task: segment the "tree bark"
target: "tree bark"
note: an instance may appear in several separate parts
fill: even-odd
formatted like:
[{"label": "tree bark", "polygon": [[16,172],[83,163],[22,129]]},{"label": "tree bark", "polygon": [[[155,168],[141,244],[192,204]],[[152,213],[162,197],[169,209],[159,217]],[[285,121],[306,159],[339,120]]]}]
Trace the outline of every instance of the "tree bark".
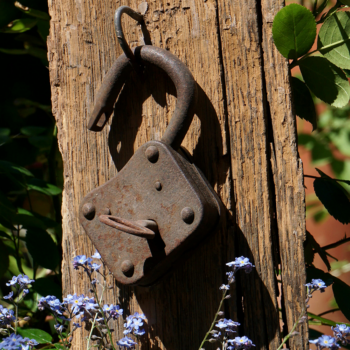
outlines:
[{"label": "tree bark", "polygon": [[[111,286],[104,298],[106,303],[119,303],[127,314],[141,310],[148,319],[148,340],[143,340],[142,349],[196,349],[211,324],[220,299],[219,286],[226,281],[226,263],[241,255],[247,255],[256,266],[256,272],[249,275],[241,274],[231,291],[233,298],[225,302],[225,316],[241,323],[240,336],[247,335],[261,349],[276,349],[280,343],[279,294],[276,272],[281,267],[282,302],[287,328],[291,329],[303,308],[305,297],[305,267],[303,253],[303,242],[305,238],[305,209],[302,165],[297,152],[295,115],[292,110],[288,65],[274,48],[271,31],[273,17],[284,4],[281,0],[238,1],[188,0],[152,0],[145,15],[146,33],[130,18],[123,16],[123,28],[130,46],[150,44],[169,50],[188,66],[197,82],[199,94],[195,117],[182,145],[193,155],[193,161],[203,172],[225,205],[221,228],[197,247],[171,272],[157,284],[149,288],[119,286],[109,277]],[[143,83],[135,75],[127,81],[116,103],[114,115],[101,133],[90,132],[86,128],[96,93],[106,73],[121,52],[114,32],[113,19],[116,8],[124,4],[136,10],[139,4],[135,1],[87,0],[48,0],[52,19],[48,43],[53,110],[57,122],[59,143],[64,163],[63,224],[63,262],[62,266],[64,293],[88,293],[89,285],[87,279],[72,268],[72,257],[81,254],[92,255],[94,248],[77,220],[79,204],[85,195],[117,174],[140,145],[152,139],[159,141],[173,113],[176,99],[173,85],[165,75],[155,68],[147,69]],[[289,349],[307,349],[307,327],[300,326],[300,334],[293,337]],[[87,330],[75,332],[72,349],[84,349]],[[122,322],[114,327],[116,340],[122,337]],[[216,345],[206,345],[206,349],[215,349]]]}]

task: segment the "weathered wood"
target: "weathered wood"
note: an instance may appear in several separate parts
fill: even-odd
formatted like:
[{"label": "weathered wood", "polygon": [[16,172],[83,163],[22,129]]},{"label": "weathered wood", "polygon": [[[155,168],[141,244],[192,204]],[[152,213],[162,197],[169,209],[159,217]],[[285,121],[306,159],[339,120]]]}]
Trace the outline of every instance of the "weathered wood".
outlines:
[{"label": "weathered wood", "polygon": [[[268,50],[272,50],[269,22],[261,21],[272,5],[249,0],[243,4],[238,1],[171,0],[165,2],[151,1],[145,17],[147,30],[146,40],[177,55],[191,70],[199,86],[199,101],[194,120],[183,143],[193,156],[194,162],[204,173],[220,197],[227,211],[223,213],[222,228],[199,246],[188,258],[158,284],[148,289],[116,286],[110,278],[112,288],[106,294],[105,300],[109,303],[119,302],[127,313],[141,310],[148,318],[150,341],[141,349],[196,349],[209,327],[220,298],[219,285],[225,281],[226,263],[239,254],[248,254],[257,266],[257,273],[240,276],[236,291],[244,294],[243,310],[241,300],[227,302],[226,315],[243,323],[242,335],[247,334],[260,349],[276,349],[280,341],[276,284],[274,270],[277,263],[279,240],[289,327],[297,315],[290,303],[296,300],[300,303],[304,296],[301,286],[304,280],[302,240],[305,230],[302,180],[295,143],[295,120],[290,110],[289,82],[285,62],[273,50],[273,56],[266,57],[265,39],[269,42]],[[105,182],[117,173],[140,145],[151,139],[160,139],[174,110],[175,101],[173,84],[158,69],[147,69],[144,85],[134,76],[126,84],[118,99],[113,117],[101,133],[88,132],[86,127],[96,91],[108,69],[121,52],[114,33],[113,15],[116,8],[125,4],[137,10],[139,3],[135,1],[87,0],[83,1],[65,0],[58,1],[48,0],[52,20],[48,43],[53,109],[57,121],[59,142],[65,168],[65,185],[63,197],[63,280],[65,293],[88,293],[88,281],[72,268],[71,260],[77,254],[92,254],[93,247],[78,222],[78,209],[80,201],[89,191]],[[145,44],[141,28],[125,15],[122,23],[130,46]],[[73,349],[84,349],[86,333],[76,331]],[[274,61],[276,73],[281,75],[275,83],[265,63]],[[302,336],[296,336],[292,350],[301,349]],[[289,126],[285,130],[277,120],[285,115]],[[270,142],[275,144],[274,163],[270,161]],[[116,339],[122,335],[121,325],[116,328]],[[277,207],[277,224],[273,214]],[[272,127],[274,139],[269,135]]]}]

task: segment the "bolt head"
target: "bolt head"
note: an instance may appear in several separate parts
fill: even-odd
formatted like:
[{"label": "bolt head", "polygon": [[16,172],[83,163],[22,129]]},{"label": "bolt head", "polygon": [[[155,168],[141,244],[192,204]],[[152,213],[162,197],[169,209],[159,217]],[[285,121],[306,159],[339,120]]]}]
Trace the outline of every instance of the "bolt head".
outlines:
[{"label": "bolt head", "polygon": [[158,151],[157,147],[153,146],[150,146],[146,149],[145,154],[148,160],[152,163],[156,163],[158,159],[159,155],[159,151]]},{"label": "bolt head", "polygon": [[95,206],[91,203],[87,203],[83,205],[82,212],[85,218],[89,220],[92,220],[94,218],[95,214]]},{"label": "bolt head", "polygon": [[110,209],[109,208],[105,208],[101,211],[102,215],[110,215],[111,213]]},{"label": "bolt head", "polygon": [[134,273],[134,264],[129,260],[124,260],[121,265],[121,269],[123,273],[126,277],[132,277]]},{"label": "bolt head", "polygon": [[162,185],[158,180],[155,184],[155,187],[157,191],[160,191],[162,189]]},{"label": "bolt head", "polygon": [[181,213],[181,217],[183,221],[187,224],[191,224],[194,220],[194,214],[195,216],[193,209],[189,207],[186,207],[182,209]]}]

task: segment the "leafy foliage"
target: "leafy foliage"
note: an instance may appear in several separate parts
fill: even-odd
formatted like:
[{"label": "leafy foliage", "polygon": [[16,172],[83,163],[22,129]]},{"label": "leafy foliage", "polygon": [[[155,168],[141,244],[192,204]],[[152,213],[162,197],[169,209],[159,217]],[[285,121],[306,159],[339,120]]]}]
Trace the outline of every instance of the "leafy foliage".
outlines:
[{"label": "leafy foliage", "polygon": [[316,34],[316,22],[311,12],[304,7],[298,4],[292,4],[279,11],[274,20],[272,29],[273,33],[273,38],[276,46],[283,56],[290,59],[296,59],[307,53],[311,48],[315,40]]},{"label": "leafy foliage", "polygon": [[[38,281],[27,299],[20,302],[19,318],[26,328],[19,328],[18,333],[44,344],[52,340],[50,322],[44,322],[42,315],[38,314],[35,300],[48,292],[62,298],[60,265],[61,257],[61,218],[60,214],[62,183],[62,163],[57,145],[55,120],[52,115],[49,82],[46,40],[49,30],[49,17],[46,3],[32,0],[26,0],[24,6],[16,2],[5,0],[0,3],[0,37],[1,41],[0,58],[3,66],[12,68],[2,70],[2,83],[6,88],[0,96],[0,109],[5,117],[1,118],[0,127],[0,275],[1,284],[0,291],[1,296],[8,294],[8,288],[4,283],[14,275],[24,273]],[[1,298],[1,305],[9,308],[13,307]],[[30,322],[22,321],[25,316],[31,316]],[[54,342],[59,339],[54,335]]]}]

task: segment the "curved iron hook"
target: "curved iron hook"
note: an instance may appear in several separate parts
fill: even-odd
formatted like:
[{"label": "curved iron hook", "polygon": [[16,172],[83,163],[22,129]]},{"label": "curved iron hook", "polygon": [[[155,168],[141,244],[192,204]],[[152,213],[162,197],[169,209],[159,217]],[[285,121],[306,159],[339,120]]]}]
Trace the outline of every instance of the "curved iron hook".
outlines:
[{"label": "curved iron hook", "polygon": [[133,67],[139,74],[140,68],[136,61],[135,57],[128,44],[125,38],[122,27],[121,20],[122,14],[125,13],[135,20],[139,22],[140,24],[143,23],[143,15],[133,10],[127,6],[121,6],[115,11],[114,21],[116,33],[119,43],[125,55]]}]

